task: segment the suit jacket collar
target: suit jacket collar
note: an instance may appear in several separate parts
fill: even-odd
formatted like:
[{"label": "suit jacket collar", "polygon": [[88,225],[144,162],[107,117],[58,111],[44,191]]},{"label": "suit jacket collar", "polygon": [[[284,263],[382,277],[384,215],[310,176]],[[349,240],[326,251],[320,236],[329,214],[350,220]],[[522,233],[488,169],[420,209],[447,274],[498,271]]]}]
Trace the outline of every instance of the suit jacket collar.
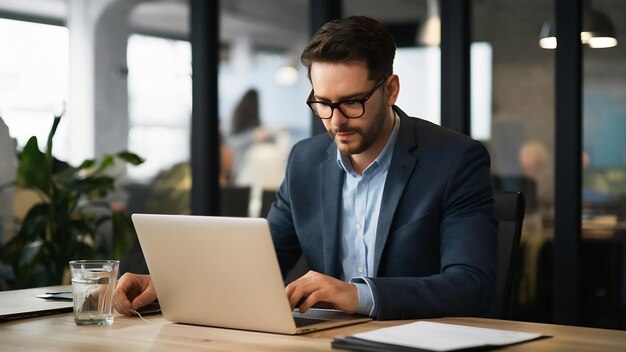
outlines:
[{"label": "suit jacket collar", "polygon": [[[393,215],[406,185],[413,171],[418,159],[416,150],[417,146],[415,119],[409,117],[398,107],[394,106],[394,110],[400,117],[400,128],[394,149],[390,166],[385,184],[378,225],[374,251],[374,273],[378,272],[380,262],[387,237],[392,225]],[[327,159],[320,165],[319,176],[323,182],[320,196],[322,206],[321,219],[323,242],[324,268],[326,274],[335,277],[339,275],[339,262],[341,202],[342,189],[345,176],[345,172],[337,165],[336,158],[337,149],[335,143],[331,142],[327,150]]]},{"label": "suit jacket collar", "polygon": [[345,171],[337,165],[336,157],[337,149],[333,140],[327,150],[327,158],[321,165],[319,169],[322,189],[320,194],[322,207],[321,214],[322,235],[323,239],[324,271],[327,275],[338,277],[339,273],[338,267],[340,232],[341,199],[343,183],[345,176]]},{"label": "suit jacket collar", "polygon": [[396,208],[418,160],[417,147],[417,141],[416,120],[408,116],[399,108],[394,105],[394,110],[400,117],[400,128],[384,188],[380,214],[378,222],[374,251],[374,267],[373,273],[377,275],[385,244],[390,231]]}]

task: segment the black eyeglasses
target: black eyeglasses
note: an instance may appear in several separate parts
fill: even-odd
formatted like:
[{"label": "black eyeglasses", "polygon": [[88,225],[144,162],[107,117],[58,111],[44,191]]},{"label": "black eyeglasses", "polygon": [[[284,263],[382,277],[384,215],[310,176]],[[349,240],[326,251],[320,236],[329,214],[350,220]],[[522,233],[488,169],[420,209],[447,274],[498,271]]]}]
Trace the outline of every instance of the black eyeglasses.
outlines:
[{"label": "black eyeglasses", "polygon": [[374,88],[366,94],[366,96],[360,99],[353,99],[353,98],[340,101],[336,103],[325,102],[314,100],[312,100],[313,96],[313,89],[311,92],[306,102],[306,103],[311,109],[315,115],[322,119],[327,119],[331,118],[335,109],[339,109],[344,116],[348,118],[358,118],[364,115],[365,111],[365,103],[386,80],[388,78],[384,78],[376,84]]}]

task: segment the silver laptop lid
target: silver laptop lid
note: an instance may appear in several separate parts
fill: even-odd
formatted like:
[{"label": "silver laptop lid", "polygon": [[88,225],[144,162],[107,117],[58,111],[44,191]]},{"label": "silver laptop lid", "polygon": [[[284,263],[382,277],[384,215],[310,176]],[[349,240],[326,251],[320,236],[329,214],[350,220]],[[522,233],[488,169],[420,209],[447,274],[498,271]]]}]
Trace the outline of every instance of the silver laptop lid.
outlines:
[{"label": "silver laptop lid", "polygon": [[165,319],[174,322],[242,329],[293,334],[296,330],[288,300],[284,292],[284,286],[271,238],[267,221],[261,218],[241,218],[171,215],[133,214],[132,218],[159,300]]}]

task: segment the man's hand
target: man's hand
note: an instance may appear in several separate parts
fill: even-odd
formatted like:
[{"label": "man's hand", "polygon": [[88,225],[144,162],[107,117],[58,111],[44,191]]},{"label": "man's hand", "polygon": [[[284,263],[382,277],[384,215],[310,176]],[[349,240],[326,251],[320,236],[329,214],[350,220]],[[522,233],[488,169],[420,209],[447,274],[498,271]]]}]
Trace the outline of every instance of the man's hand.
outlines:
[{"label": "man's hand", "polygon": [[358,290],[356,285],[339,280],[319,273],[314,271],[310,271],[288,285],[285,290],[292,308],[299,307],[299,312],[304,313],[318,303],[324,303],[329,304],[331,308],[341,310],[350,313],[354,313],[358,306]]},{"label": "man's hand", "polygon": [[129,273],[125,273],[118,281],[114,295],[114,305],[116,310],[122,314],[127,315],[131,315],[131,309],[135,311],[144,306],[152,302],[157,298],[153,283],[149,275],[140,275]]}]

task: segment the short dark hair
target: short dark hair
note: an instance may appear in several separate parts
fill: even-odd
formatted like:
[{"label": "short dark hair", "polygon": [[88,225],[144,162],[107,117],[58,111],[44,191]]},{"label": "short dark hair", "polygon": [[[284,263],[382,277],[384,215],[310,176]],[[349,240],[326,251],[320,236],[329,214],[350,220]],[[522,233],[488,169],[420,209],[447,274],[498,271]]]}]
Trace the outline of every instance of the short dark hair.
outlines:
[{"label": "short dark hair", "polygon": [[340,63],[356,60],[365,62],[368,69],[369,79],[374,80],[385,78],[393,73],[393,61],[395,56],[396,46],[392,35],[383,24],[371,18],[363,16],[352,16],[347,18],[330,21],[321,27],[313,36],[303,51],[301,57],[302,64],[308,68],[309,76],[312,63],[317,62]]}]

